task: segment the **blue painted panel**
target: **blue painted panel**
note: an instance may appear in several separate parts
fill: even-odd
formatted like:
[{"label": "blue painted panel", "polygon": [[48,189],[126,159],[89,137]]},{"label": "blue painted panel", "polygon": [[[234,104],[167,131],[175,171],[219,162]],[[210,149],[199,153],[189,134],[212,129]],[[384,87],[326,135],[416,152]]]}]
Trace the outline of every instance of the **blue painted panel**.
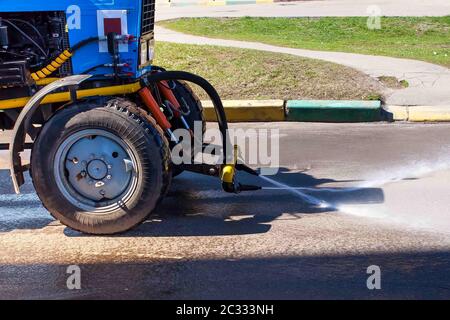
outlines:
[{"label": "blue painted panel", "polygon": [[[51,0],[22,0],[20,1],[0,0],[0,17],[2,12],[65,11],[68,22],[69,41],[71,46],[85,39],[98,35],[97,16],[97,10],[126,10],[127,16],[128,34],[132,35],[138,38],[140,34],[142,0]],[[105,52],[99,52],[99,45],[96,43],[92,43],[79,50],[72,58],[73,70],[76,75],[94,66],[105,63],[111,63],[111,57],[109,53]],[[147,71],[152,67],[138,70],[139,44],[138,40],[128,44],[128,52],[120,53],[121,61],[130,64],[129,68],[124,70],[124,72],[131,72],[135,78]],[[111,69],[105,68],[99,68],[92,72],[94,74],[100,74],[111,73]]]}]

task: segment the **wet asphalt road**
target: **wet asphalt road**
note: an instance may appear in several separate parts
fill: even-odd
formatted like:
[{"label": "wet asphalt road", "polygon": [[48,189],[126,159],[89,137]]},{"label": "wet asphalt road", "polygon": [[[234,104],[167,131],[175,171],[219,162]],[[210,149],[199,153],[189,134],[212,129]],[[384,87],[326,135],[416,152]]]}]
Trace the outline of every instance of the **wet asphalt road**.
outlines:
[{"label": "wet asphalt road", "polygon": [[[103,237],[87,236],[71,230],[54,221],[40,204],[29,181],[20,196],[14,196],[7,170],[0,170],[0,298],[71,298],[225,299],[374,298],[433,298],[450,299],[450,124],[336,124],[274,123],[270,124],[243,124],[245,128],[280,128],[281,170],[273,179],[293,187],[307,196],[299,196],[244,175],[240,176],[244,181],[261,183],[271,189],[236,195],[224,194],[216,179],[185,173],[175,179],[170,193],[149,221],[137,228],[122,235]],[[81,290],[68,290],[66,286],[66,267],[73,264],[81,267]],[[366,286],[366,268],[377,264],[381,269],[381,290],[368,290]],[[306,201],[308,196],[331,204],[328,208],[321,208]],[[6,169],[5,153],[0,154],[0,168]]]}]

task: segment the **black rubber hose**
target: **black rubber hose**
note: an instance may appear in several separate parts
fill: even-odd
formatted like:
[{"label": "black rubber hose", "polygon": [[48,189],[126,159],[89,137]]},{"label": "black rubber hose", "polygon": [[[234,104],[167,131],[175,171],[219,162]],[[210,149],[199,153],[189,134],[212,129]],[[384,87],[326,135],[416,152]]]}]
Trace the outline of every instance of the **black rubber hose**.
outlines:
[{"label": "black rubber hose", "polygon": [[216,114],[220,131],[222,135],[223,151],[224,156],[223,158],[224,164],[229,163],[228,160],[232,160],[230,155],[227,159],[227,150],[232,150],[232,148],[229,144],[229,139],[227,139],[228,133],[228,125],[224,108],[220,96],[212,85],[205,79],[197,75],[188,72],[180,71],[162,71],[142,76],[142,86],[148,86],[149,83],[154,82],[177,80],[182,80],[194,83],[202,88],[207,93],[211,100],[215,109]]},{"label": "black rubber hose", "polygon": [[43,35],[42,34],[34,25],[27,21],[21,19],[17,19],[13,18],[15,19],[8,19],[11,21],[15,21],[19,22],[23,24],[25,24],[29,27],[34,30],[39,37],[43,46],[47,48],[47,52],[48,51],[47,44]]},{"label": "black rubber hose", "polygon": [[44,49],[37,43],[27,34],[20,28],[17,25],[10,21],[6,19],[3,19],[2,21],[7,23],[11,26],[25,38],[29,40],[33,45],[41,51],[46,58],[48,57],[48,53],[44,51]]},{"label": "black rubber hose", "polygon": [[86,45],[99,40],[99,37],[91,37],[89,38],[88,38],[79,42],[70,48],[70,52],[73,53],[79,49],[85,46]]},{"label": "black rubber hose", "polygon": [[92,71],[98,68],[104,67],[106,68],[105,64],[103,63],[104,64],[100,64],[89,68],[81,73],[82,74],[87,74]]}]

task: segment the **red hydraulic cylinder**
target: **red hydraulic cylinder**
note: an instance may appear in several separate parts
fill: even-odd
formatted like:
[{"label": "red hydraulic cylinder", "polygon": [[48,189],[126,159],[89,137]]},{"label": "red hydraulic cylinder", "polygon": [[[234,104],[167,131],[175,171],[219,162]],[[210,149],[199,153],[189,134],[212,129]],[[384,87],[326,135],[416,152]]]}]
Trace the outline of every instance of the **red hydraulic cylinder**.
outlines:
[{"label": "red hydraulic cylinder", "polygon": [[169,87],[169,85],[167,81],[162,81],[157,84],[159,89],[163,95],[171,104],[176,110],[173,110],[174,114],[175,117],[179,118],[182,114],[178,111],[182,108],[181,107],[173,92]]},{"label": "red hydraulic cylinder", "polygon": [[138,93],[141,98],[148,109],[159,125],[163,130],[169,130],[171,127],[171,125],[164,114],[161,110],[157,102],[150,91],[147,87],[143,87],[145,88],[140,89]]}]

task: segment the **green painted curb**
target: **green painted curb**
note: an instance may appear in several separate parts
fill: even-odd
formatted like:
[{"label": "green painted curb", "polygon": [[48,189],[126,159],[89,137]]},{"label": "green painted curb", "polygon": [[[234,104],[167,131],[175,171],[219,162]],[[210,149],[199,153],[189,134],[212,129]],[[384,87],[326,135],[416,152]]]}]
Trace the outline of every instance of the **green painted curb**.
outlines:
[{"label": "green painted curb", "polygon": [[381,121],[382,119],[381,101],[363,101],[331,100],[291,100],[286,102],[286,121],[292,121],[315,122],[366,122]]}]

